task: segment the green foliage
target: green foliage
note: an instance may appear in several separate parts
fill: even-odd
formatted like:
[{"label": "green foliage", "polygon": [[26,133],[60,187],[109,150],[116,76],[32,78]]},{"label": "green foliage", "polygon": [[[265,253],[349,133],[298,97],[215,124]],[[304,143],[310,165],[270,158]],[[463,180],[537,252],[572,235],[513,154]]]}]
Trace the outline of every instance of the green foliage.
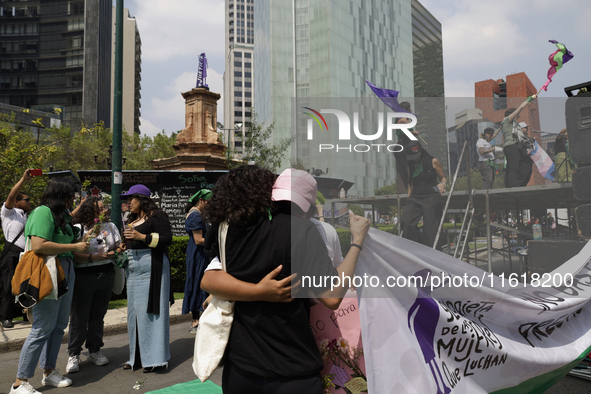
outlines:
[{"label": "green foliage", "polygon": [[[19,130],[11,124],[15,122],[14,112],[11,116],[4,114],[0,118],[0,200],[4,201],[12,188],[21,177],[27,168],[42,168],[46,160],[57,149],[53,146],[38,145],[32,133],[25,131]],[[27,182],[23,191],[32,197],[33,201],[37,200],[41,195],[47,183],[46,177],[36,177]]]},{"label": "green foliage", "polygon": [[290,160],[290,167],[294,169],[298,169],[300,170],[307,171],[307,169],[302,159],[301,158],[297,158],[294,160]]},{"label": "green foliage", "polygon": [[124,133],[124,144],[127,148],[125,149],[124,156],[126,156],[126,162],[123,168],[126,170],[151,170],[153,169],[150,163],[153,160],[175,156],[175,151],[172,146],[176,143],[177,133],[173,133],[169,136],[163,131],[153,137],[147,136],[140,136],[134,134],[133,139],[128,135]]},{"label": "green foliage", "polygon": [[[381,203],[383,204],[375,204],[375,208],[380,215],[387,215],[394,216],[397,212],[397,205],[389,204]],[[392,184],[384,186],[382,188],[373,190],[375,196],[387,195],[396,195],[396,186],[394,182]]]},{"label": "green foliage", "polygon": [[350,230],[346,229],[337,228],[336,230],[340,243],[343,257],[347,256],[346,255],[349,251],[351,243],[351,235]]},{"label": "green foliage", "polygon": [[[479,190],[483,188],[483,183],[482,176],[478,170],[473,169],[470,171],[471,177],[471,185],[472,189]],[[495,174],[493,185],[493,189],[504,188],[504,170],[500,168],[499,170],[499,174]],[[456,179],[455,191],[468,190],[468,180],[467,176]]]},{"label": "green foliage", "polygon": [[[113,132],[100,123],[91,128],[83,127],[80,132],[71,137],[69,127],[61,127],[50,132],[45,142],[53,144],[56,148],[55,154],[50,158],[48,165],[53,165],[54,171],[70,169],[76,173],[80,170],[105,170],[110,168],[107,162],[109,147],[113,142]],[[124,132],[122,136],[123,155],[126,159],[123,166],[123,170],[152,170],[151,161],[157,159],[175,156],[172,146],[176,141],[176,132],[169,136],[162,132],[153,137],[148,136],[130,135]],[[98,163],[94,162],[96,154]]]},{"label": "green foliage", "polygon": [[171,286],[174,292],[184,292],[186,275],[186,252],[189,239],[188,235],[183,237],[174,237],[171,245],[169,248],[169,256],[171,268]]},{"label": "green foliage", "polygon": [[349,210],[353,211],[354,214],[363,217],[365,214],[363,208],[358,205],[354,204],[349,204],[348,206]]},{"label": "green foliage", "polygon": [[[274,172],[279,168],[287,150],[290,146],[293,138],[284,138],[273,143],[272,139],[274,128],[274,121],[270,126],[266,127],[256,121],[256,114],[253,109],[250,124],[246,129],[243,144],[243,153],[240,155],[233,146],[229,148],[229,155],[234,159],[240,157],[240,160],[247,163],[252,162],[262,167]],[[228,167],[231,169],[239,166],[244,163],[228,161]]]}]

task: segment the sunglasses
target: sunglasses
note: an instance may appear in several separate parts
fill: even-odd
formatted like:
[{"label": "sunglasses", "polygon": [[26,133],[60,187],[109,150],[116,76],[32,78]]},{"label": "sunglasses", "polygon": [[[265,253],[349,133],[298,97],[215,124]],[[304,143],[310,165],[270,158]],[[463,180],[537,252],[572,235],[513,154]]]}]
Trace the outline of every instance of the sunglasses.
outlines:
[{"label": "sunglasses", "polygon": [[18,201],[23,201],[30,202],[30,198],[24,198]]}]

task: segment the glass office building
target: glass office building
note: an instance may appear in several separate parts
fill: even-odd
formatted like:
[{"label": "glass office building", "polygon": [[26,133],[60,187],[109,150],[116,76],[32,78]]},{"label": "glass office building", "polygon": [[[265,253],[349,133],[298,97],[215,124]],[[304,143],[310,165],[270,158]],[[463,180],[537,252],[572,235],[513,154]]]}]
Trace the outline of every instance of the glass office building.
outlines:
[{"label": "glass office building", "polygon": [[411,0],[413,58],[414,100],[414,110],[419,120],[422,140],[421,142],[429,153],[441,162],[445,172],[449,175],[448,166],[448,153],[445,114],[443,64],[441,24],[418,0]]},{"label": "glass office building", "polygon": [[[255,22],[254,83],[255,107],[260,121],[269,124],[275,122],[274,140],[293,136],[291,159],[299,159],[306,168],[328,168],[327,176],[345,179],[355,183],[348,195],[374,195],[374,190],[395,181],[394,155],[381,152],[328,152],[321,155],[306,137],[307,118],[300,109],[314,103],[319,99],[345,98],[361,108],[359,122],[360,128],[376,130],[376,109],[384,111],[385,107],[372,100],[364,100],[374,95],[364,81],[369,81],[380,87],[401,91],[401,97],[414,97],[411,2],[407,0],[348,0],[255,0],[257,15]],[[288,168],[290,160],[286,159],[283,166]],[[292,114],[298,114],[293,120]]]},{"label": "glass office building", "polygon": [[112,2],[105,0],[70,0],[10,1],[2,0],[0,4],[0,103],[22,107],[51,111],[57,106],[63,110],[62,119],[76,128],[80,126],[80,122],[91,125],[100,121],[110,125],[111,52]]},{"label": "glass office building", "polygon": [[[390,111],[376,97],[366,84],[366,80],[379,87],[400,91],[400,101],[414,101],[418,91],[425,98],[427,84],[434,78],[439,89],[428,97],[443,97],[443,61],[441,57],[441,25],[437,23],[417,26],[418,21],[423,22],[425,12],[434,19],[418,2],[407,0],[273,0],[255,0],[257,15],[255,20],[254,83],[255,107],[260,121],[269,124],[275,122],[274,140],[293,137],[291,157],[284,159],[283,168],[290,166],[296,159],[307,168],[329,169],[327,176],[356,183],[349,192],[349,196],[373,196],[374,190],[395,182],[396,176],[394,154],[383,151],[319,151],[317,136],[312,142],[307,135],[309,117],[304,108],[347,108],[353,121],[353,111],[358,112],[358,127],[366,134],[376,133],[379,113]],[[416,38],[424,39],[423,35],[439,44],[439,51],[428,56],[440,58],[435,71],[427,70],[431,61],[427,59],[417,67],[415,63],[426,51]],[[325,115],[329,130],[337,130],[336,116]],[[446,136],[442,110],[441,115],[442,136]],[[334,133],[323,142],[336,141]],[[415,76],[418,71],[420,79]]]}]

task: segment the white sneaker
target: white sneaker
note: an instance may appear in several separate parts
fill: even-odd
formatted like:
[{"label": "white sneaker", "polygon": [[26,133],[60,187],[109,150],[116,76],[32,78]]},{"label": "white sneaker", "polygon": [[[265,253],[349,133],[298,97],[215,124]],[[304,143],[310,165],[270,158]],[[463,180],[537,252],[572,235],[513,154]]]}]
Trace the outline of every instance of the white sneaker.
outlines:
[{"label": "white sneaker", "polygon": [[68,378],[63,376],[56,370],[53,370],[50,375],[46,377],[44,376],[42,380],[42,386],[51,386],[60,388],[69,386],[72,384],[72,380]]},{"label": "white sneaker", "polygon": [[105,365],[109,363],[109,360],[99,352],[95,352],[97,353],[90,353],[88,357],[88,360],[98,366],[100,366]]},{"label": "white sneaker", "polygon": [[16,390],[13,385],[10,390],[9,394],[41,394],[41,393],[33,388],[29,382],[22,382]]},{"label": "white sneaker", "polygon": [[80,371],[79,370],[79,364],[80,360],[78,355],[74,355],[76,356],[70,356],[67,363],[66,369],[66,373],[71,373]]}]

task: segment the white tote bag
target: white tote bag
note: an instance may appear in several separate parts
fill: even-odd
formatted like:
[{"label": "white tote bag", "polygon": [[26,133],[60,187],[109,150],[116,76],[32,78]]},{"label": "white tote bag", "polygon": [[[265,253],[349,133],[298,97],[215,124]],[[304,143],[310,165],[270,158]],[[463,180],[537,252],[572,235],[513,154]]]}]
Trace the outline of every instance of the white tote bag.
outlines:
[{"label": "white tote bag", "polygon": [[[223,300],[213,295],[210,303],[200,318],[196,336],[194,351],[193,370],[200,380],[205,383],[219,365],[223,356],[228,342],[234,315],[234,301]],[[226,263],[225,242],[228,229],[227,221],[220,224],[218,235],[220,258],[223,270],[227,272]]]}]

